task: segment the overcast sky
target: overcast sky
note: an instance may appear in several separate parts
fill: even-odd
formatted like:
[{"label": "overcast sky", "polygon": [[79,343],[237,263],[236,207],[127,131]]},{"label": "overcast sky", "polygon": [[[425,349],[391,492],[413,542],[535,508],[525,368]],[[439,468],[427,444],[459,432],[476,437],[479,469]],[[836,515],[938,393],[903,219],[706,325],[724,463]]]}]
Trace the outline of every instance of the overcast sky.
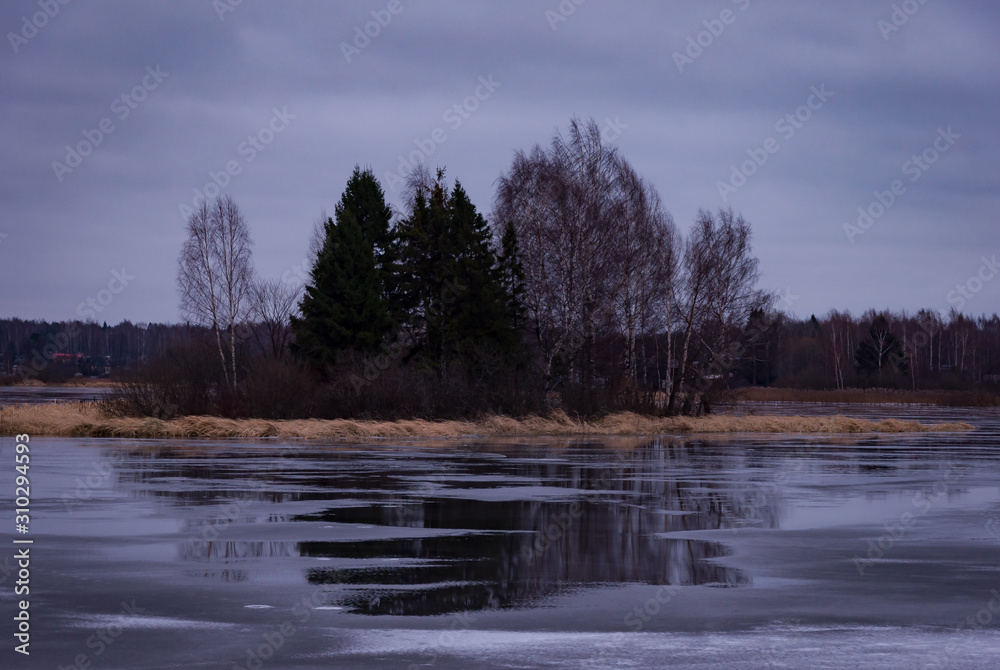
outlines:
[{"label": "overcast sky", "polygon": [[733,207],[751,222],[764,285],[791,298],[789,311],[803,317],[836,309],[947,309],[961,302],[967,314],[1000,312],[1000,279],[984,263],[1000,253],[1000,47],[1000,4],[984,1],[865,1],[742,0],[627,2],[604,0],[453,2],[372,0],[353,2],[7,0],[0,7],[0,85],[2,169],[0,184],[0,317],[71,319],[87,312],[79,306],[94,299],[96,321],[177,321],[176,260],[184,235],[184,209],[201,193],[216,194],[212,175],[243,209],[252,230],[258,273],[292,280],[303,271],[311,229],[323,210],[331,212],[355,164],[371,166],[396,205],[401,160],[422,158],[462,182],[480,211],[490,213],[497,177],[509,167],[514,151],[548,141],[575,116],[594,118],[641,174],[654,184],[683,232],[701,208]]}]

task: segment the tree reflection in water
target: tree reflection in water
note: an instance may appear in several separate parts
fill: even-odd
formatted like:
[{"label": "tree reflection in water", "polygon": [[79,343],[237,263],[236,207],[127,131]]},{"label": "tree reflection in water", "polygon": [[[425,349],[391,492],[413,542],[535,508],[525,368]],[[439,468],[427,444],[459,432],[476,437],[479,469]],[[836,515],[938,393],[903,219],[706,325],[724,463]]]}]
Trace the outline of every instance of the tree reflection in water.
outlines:
[{"label": "tree reflection in water", "polygon": [[[332,559],[331,567],[307,567],[305,577],[315,585],[338,585],[333,594],[355,612],[370,614],[429,615],[486,608],[530,606],[547,597],[576,588],[629,583],[668,585],[736,586],[749,584],[749,577],[719,560],[727,554],[724,544],[683,534],[744,526],[777,527],[780,488],[772,485],[775,472],[748,458],[747,451],[699,440],[650,439],[625,441],[503,443],[492,442],[448,448],[343,446],[298,448],[278,458],[262,446],[238,453],[161,453],[128,472],[119,472],[119,483],[139,495],[171,499],[174,504],[210,509],[229,504],[235,512],[189,523],[190,540],[179,546],[179,559],[204,564],[206,576],[221,568],[232,578],[242,579],[255,560]],[[263,523],[294,527],[305,521],[409,529],[406,539],[375,538],[363,541],[261,541],[226,538],[230,526],[241,526],[241,539]],[[288,516],[286,503],[307,503],[326,511]]]},{"label": "tree reflection in water", "polygon": [[448,497],[396,498],[361,507],[333,508],[322,514],[303,516],[301,520],[459,531],[463,534],[411,539],[304,543],[299,547],[303,556],[349,559],[405,558],[400,567],[310,569],[307,578],[314,584],[338,584],[350,589],[341,602],[360,614],[431,615],[486,608],[526,606],[557,593],[579,587],[631,583],[720,586],[748,585],[748,576],[715,560],[727,554],[719,542],[663,536],[673,532],[733,528],[735,515],[743,524],[776,527],[777,505],[773,489],[738,485],[707,473],[669,472],[669,447],[654,441],[629,453],[625,463],[558,463],[524,460],[516,468],[516,479],[548,487],[567,487],[566,499],[480,500],[458,472],[451,483],[463,493],[447,488]]}]

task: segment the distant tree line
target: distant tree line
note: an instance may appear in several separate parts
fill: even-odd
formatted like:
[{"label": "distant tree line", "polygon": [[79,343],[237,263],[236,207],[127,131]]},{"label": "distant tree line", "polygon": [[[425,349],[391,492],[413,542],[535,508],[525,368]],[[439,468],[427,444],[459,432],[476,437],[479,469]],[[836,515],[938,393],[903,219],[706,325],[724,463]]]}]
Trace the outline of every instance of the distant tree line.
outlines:
[{"label": "distant tree line", "polygon": [[[0,319],[0,382],[17,383],[33,380],[44,382],[63,382],[76,376],[91,377],[117,377],[133,375],[177,348],[201,341],[212,334],[210,329],[189,323],[183,324],[134,323],[126,320],[114,325],[89,321],[58,321],[13,319]],[[270,349],[269,334],[265,324],[254,322],[242,325],[237,339],[240,349],[252,358]],[[79,354],[79,358],[65,359],[57,354]]]},{"label": "distant tree line", "polygon": [[311,271],[305,288],[255,275],[249,227],[237,203],[225,195],[203,204],[190,216],[176,276],[185,326],[0,323],[6,370],[39,377],[29,361],[52,353],[85,351],[88,357],[110,356],[121,380],[113,408],[123,413],[165,416],[202,413],[270,417],[445,417],[489,413],[526,414],[556,407],[585,416],[623,409],[660,414],[707,412],[732,389],[747,385],[783,385],[803,388],[971,386],[997,383],[998,317],[973,319],[960,315],[867,313],[858,319],[835,311],[822,320],[797,321],[775,310],[775,296],[758,288],[758,263],[751,249],[751,224],[732,210],[700,211],[690,231],[682,236],[655,191],[602,136],[595,122],[574,121],[548,145],[517,152],[509,169],[500,176],[489,222],[459,184],[421,166],[409,174],[403,211],[392,210],[372,170],[355,168],[333,213],[315,227]]},{"label": "distant tree line", "polygon": [[[1000,315],[973,317],[954,311],[943,314],[924,309],[914,314],[870,310],[858,316],[835,310],[820,318],[797,319],[781,313],[751,315],[747,329],[756,333],[726,376],[728,387],[757,386],[809,389],[878,388],[967,390],[1000,387]],[[171,352],[192,348],[193,344],[214,339],[212,329],[188,324],[137,324],[127,321],[114,325],[75,321],[59,322],[0,318],[0,380],[11,383],[34,379],[49,382],[65,381],[75,375],[101,377],[110,369],[112,378],[128,378]],[[286,359],[291,333],[286,314],[284,328],[270,328],[258,321],[238,330],[237,347],[252,366],[266,359]],[[62,363],[52,357],[56,354],[81,354],[81,358]],[[655,346],[654,337],[636,346],[649,351]],[[656,370],[655,356],[647,370]],[[660,333],[660,347],[665,348],[665,337]]]},{"label": "distant tree line", "polygon": [[750,348],[740,368],[740,378],[748,384],[810,389],[879,388],[964,390],[1000,387],[1000,319],[999,315],[971,317],[953,310],[946,313],[923,309],[914,313],[869,310],[857,318],[846,312],[833,311],[820,319],[796,320],[780,314]]},{"label": "distant tree line", "polygon": [[[163,355],[178,338],[178,331],[183,330],[183,326],[123,322],[114,326],[82,321],[53,322],[15,319],[0,319],[0,377],[10,381],[16,380],[62,381],[77,374],[89,376],[106,376],[108,369],[133,369],[153,358]],[[81,359],[63,363],[54,354],[82,354]]]}]

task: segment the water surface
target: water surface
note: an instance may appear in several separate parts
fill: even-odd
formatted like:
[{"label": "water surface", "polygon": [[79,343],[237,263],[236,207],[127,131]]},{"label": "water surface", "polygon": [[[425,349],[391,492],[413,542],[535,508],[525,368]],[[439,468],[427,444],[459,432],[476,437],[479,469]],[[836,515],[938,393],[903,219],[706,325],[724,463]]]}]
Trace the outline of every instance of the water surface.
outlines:
[{"label": "water surface", "polygon": [[[989,606],[1000,583],[1000,421],[996,412],[914,407],[759,406],[753,412],[818,412],[973,422],[974,433],[853,436],[669,436],[627,439],[383,440],[367,442],[32,439],[32,658],[27,662],[3,648],[3,667],[68,667],[78,656],[100,668],[243,668],[412,667],[871,667],[992,668],[1000,642]],[[13,538],[13,465],[4,470],[2,524],[6,547]],[[1,572],[3,609],[13,612],[12,579]],[[0,462],[13,463],[13,440],[0,437]]]}]

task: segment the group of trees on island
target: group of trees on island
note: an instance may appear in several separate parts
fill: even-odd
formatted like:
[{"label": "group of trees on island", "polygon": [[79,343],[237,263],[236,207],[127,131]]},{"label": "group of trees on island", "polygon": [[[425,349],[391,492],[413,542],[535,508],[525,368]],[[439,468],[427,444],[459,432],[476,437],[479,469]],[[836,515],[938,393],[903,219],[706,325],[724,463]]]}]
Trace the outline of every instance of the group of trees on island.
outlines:
[{"label": "group of trees on island", "polygon": [[[795,321],[775,309],[775,296],[758,288],[758,263],[752,252],[750,223],[731,210],[700,211],[690,231],[682,236],[653,186],[641,178],[592,122],[574,121],[547,146],[516,152],[510,168],[500,176],[489,222],[459,184],[419,166],[410,173],[402,212],[390,206],[373,171],[356,167],[332,215],[318,223],[311,247],[311,270],[305,286],[255,276],[249,227],[237,203],[226,195],[200,205],[189,217],[177,275],[183,326],[114,326],[133,342],[124,364],[140,370],[119,386],[114,406],[124,413],[161,415],[195,413],[271,417],[446,417],[488,412],[522,414],[558,406],[583,415],[623,409],[654,413],[708,412],[728,389],[749,384],[807,388],[964,386],[996,383],[1000,365],[1000,330],[997,316],[975,320],[960,315],[867,313],[859,319],[835,311],[822,320]],[[0,322],[0,344],[7,350],[6,370],[44,378],[63,366],[42,372],[6,322]],[[73,323],[30,335],[46,350],[75,351],[97,325]]]},{"label": "group of trees on island", "polygon": [[603,137],[596,123],[573,120],[566,135],[557,134],[550,146],[517,153],[509,170],[501,176],[490,224],[459,183],[419,166],[408,175],[405,210],[393,213],[373,172],[356,167],[333,214],[317,228],[310,279],[286,323],[288,350],[271,350],[271,363],[240,361],[240,326],[269,329],[263,317],[283,295],[267,295],[253,277],[249,231],[236,203],[224,196],[192,213],[177,275],[183,314],[211,330],[219,382],[202,381],[198,393],[173,394],[217,398],[218,412],[362,416],[449,416],[480,412],[527,413],[556,405],[583,414],[622,409],[672,413],[708,411],[742,355],[751,314],[770,314],[772,296],[757,288],[757,261],[750,248],[750,225],[731,211],[700,212],[692,232],[683,239],[655,191]]}]

